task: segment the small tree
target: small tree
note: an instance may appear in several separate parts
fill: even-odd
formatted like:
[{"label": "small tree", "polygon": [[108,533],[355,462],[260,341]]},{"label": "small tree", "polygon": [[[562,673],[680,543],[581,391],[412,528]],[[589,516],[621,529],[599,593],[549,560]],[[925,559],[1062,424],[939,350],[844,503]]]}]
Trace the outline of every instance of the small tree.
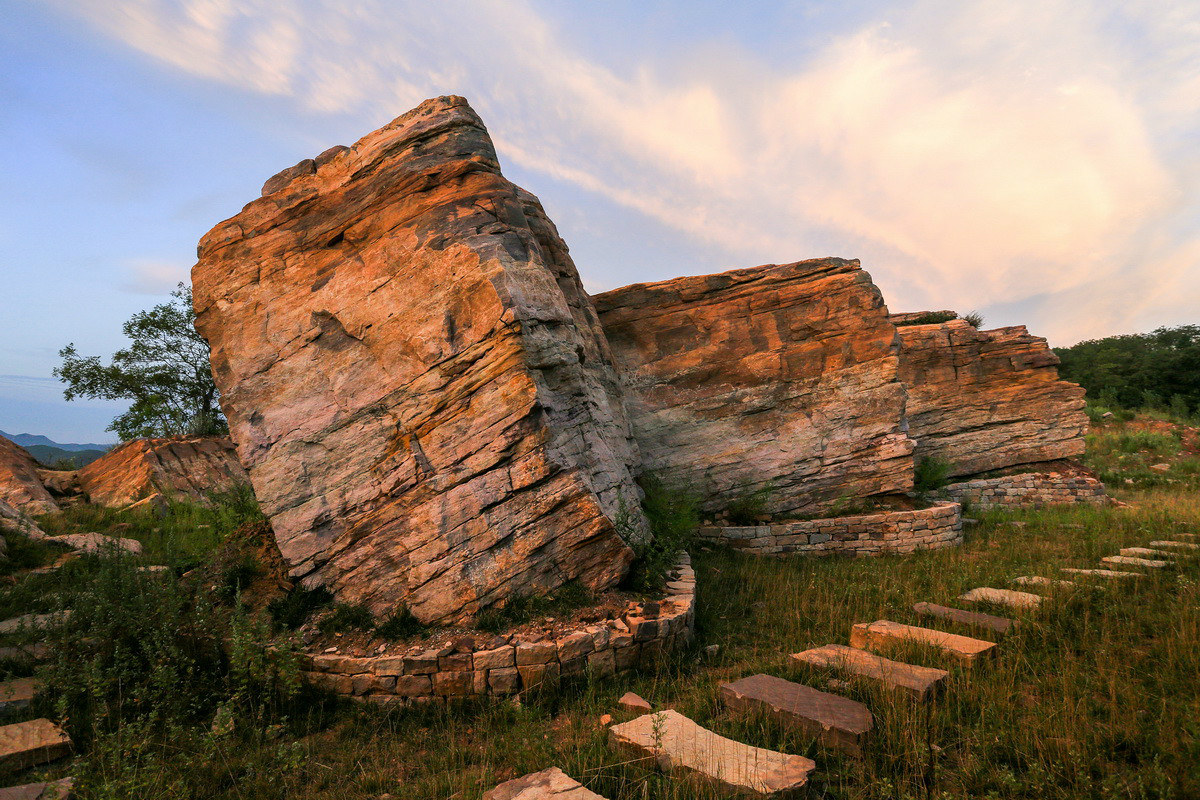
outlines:
[{"label": "small tree", "polygon": [[104,365],[98,356],[80,357],[73,342],[59,351],[63,364],[54,370],[54,375],[67,384],[64,395],[68,401],[79,397],[114,400],[127,399],[134,401],[129,409],[115,418],[108,428],[125,440],[142,437],[188,435],[215,435],[227,432],[227,426],[218,406],[218,394],[210,369],[208,344],[195,330],[191,289],[181,282],[172,294],[173,300],[136,314],[123,325],[123,332],[132,342],[132,346],[115,352],[109,365]]}]

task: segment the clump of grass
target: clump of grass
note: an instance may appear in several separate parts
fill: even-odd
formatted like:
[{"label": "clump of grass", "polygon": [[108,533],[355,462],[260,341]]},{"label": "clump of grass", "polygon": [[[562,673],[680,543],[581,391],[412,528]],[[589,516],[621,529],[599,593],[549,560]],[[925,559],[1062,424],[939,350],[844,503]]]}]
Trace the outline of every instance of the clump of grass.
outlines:
[{"label": "clump of grass", "polygon": [[963,320],[977,329],[983,328],[984,320],[982,314],[976,311],[971,311],[961,317]]},{"label": "clump of grass", "polygon": [[332,612],[321,619],[318,623],[318,629],[323,633],[343,633],[353,631],[372,630],[375,626],[375,620],[369,609],[365,606],[356,604],[334,604]]},{"label": "clump of grass", "polygon": [[649,523],[652,535],[649,541],[635,545],[636,560],[625,583],[632,589],[646,591],[660,588],[680,551],[686,550],[693,540],[700,521],[699,502],[693,493],[685,489],[667,486],[655,475],[647,474],[638,479],[644,493],[643,508]]},{"label": "clump of grass", "polygon": [[767,516],[767,510],[776,492],[774,484],[768,484],[733,500],[726,507],[725,514],[731,524],[737,526],[747,526],[756,524]]},{"label": "clump of grass", "polygon": [[929,312],[913,318],[896,323],[899,326],[923,325],[928,324],[938,324],[950,321],[958,318],[957,313],[950,311],[944,311],[940,312]]},{"label": "clump of grass", "polygon": [[474,627],[480,630],[497,634],[540,617],[560,616],[587,605],[593,601],[593,597],[579,581],[569,581],[549,595],[527,595],[511,598],[505,605],[487,608],[476,617]]},{"label": "clump of grass", "polygon": [[923,495],[934,492],[946,486],[953,466],[950,461],[934,456],[919,458],[915,464],[914,477],[914,488],[916,492]]},{"label": "clump of grass", "polygon": [[419,636],[428,632],[430,628],[413,615],[407,606],[401,605],[396,611],[376,627],[375,634],[383,639],[398,640]]}]

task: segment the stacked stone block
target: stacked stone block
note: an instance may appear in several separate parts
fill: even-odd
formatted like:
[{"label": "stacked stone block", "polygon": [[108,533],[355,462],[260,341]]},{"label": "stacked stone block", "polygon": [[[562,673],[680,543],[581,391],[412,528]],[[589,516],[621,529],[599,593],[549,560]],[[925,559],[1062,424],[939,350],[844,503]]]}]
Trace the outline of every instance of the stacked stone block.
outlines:
[{"label": "stacked stone block", "polygon": [[309,682],[341,694],[376,703],[440,702],[457,698],[512,695],[582,674],[610,675],[655,663],[661,656],[689,644],[694,632],[695,575],[686,553],[672,570],[665,598],[661,601],[632,604],[620,618],[584,627],[552,638],[528,641],[520,637],[499,637],[472,644],[469,638],[434,648],[414,648],[402,654],[356,657],[325,653],[306,655],[305,677]]},{"label": "stacked stone block", "polygon": [[744,527],[701,527],[699,537],[710,541],[729,545],[738,550],[757,555],[780,555],[803,553],[818,555],[835,554],[858,556],[874,556],[886,553],[909,553],[919,550],[956,546],[962,542],[961,506],[957,503],[939,502],[928,508]]},{"label": "stacked stone block", "polygon": [[1094,477],[1051,472],[1047,473],[1029,473],[956,483],[944,487],[943,491],[946,496],[957,502],[968,502],[972,507],[983,509],[999,507],[1014,508],[1043,505],[1081,503],[1101,505],[1111,502],[1103,483]]}]

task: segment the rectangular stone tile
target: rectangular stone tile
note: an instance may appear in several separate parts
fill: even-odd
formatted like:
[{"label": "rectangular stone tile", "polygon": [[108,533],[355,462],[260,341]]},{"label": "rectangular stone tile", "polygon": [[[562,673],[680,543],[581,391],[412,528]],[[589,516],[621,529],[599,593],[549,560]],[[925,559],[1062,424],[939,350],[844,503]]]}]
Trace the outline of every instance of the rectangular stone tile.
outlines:
[{"label": "rectangular stone tile", "polygon": [[1034,586],[1048,589],[1059,588],[1070,588],[1075,587],[1079,584],[1069,581],[1052,579],[1039,576],[1020,576],[1013,579],[1012,583],[1023,586]]},{"label": "rectangular stone tile", "polygon": [[0,726],[0,765],[15,770],[49,762],[69,755],[71,748],[71,740],[63,730],[47,719],[37,719],[30,721]]},{"label": "rectangular stone tile", "polygon": [[1126,571],[1118,571],[1102,569],[1093,569],[1061,568],[1061,571],[1069,574],[1110,579],[1131,578],[1143,577],[1144,573],[1138,573]]},{"label": "rectangular stone tile", "polygon": [[936,648],[948,654],[965,666],[973,666],[981,657],[992,654],[996,647],[995,643],[927,628],[906,625],[885,620],[879,620],[874,622],[854,624],[851,633],[851,646],[861,649],[877,650],[905,643],[916,643]]},{"label": "rectangular stone tile", "polygon": [[834,667],[882,683],[890,688],[903,692],[918,700],[930,699],[942,685],[949,673],[945,670],[914,665],[891,660],[867,651],[836,644],[830,644],[791,655],[799,662],[821,667]]},{"label": "rectangular stone tile", "polygon": [[629,722],[613,726],[609,731],[610,741],[642,758],[655,760],[662,771],[683,776],[690,776],[728,791],[768,796],[799,789],[807,783],[809,774],[815,769],[815,762],[804,757],[755,747],[722,737],[672,709],[639,717]]},{"label": "rectangular stone tile", "polygon": [[1159,549],[1155,549],[1139,547],[1129,547],[1120,549],[1119,554],[1122,556],[1164,560],[1182,558],[1185,554],[1177,552],[1171,552]]},{"label": "rectangular stone tile", "polygon": [[1106,556],[1101,559],[1101,563],[1112,566],[1133,566],[1151,569],[1162,569],[1170,566],[1171,562],[1167,561],[1140,558],[1124,556]]},{"label": "rectangular stone tile", "polygon": [[1001,635],[1005,634],[1015,623],[1013,619],[948,607],[926,602],[920,602],[913,605],[914,611],[919,615],[947,620],[977,628],[989,630]]},{"label": "rectangular stone tile", "polygon": [[959,597],[963,602],[980,603],[987,603],[1004,606],[1020,610],[1032,610],[1038,608],[1045,598],[1032,593],[986,587],[981,587],[970,590]]},{"label": "rectangular stone tile", "polygon": [[73,797],[74,779],[69,777],[54,781],[9,787],[0,789],[0,800],[69,800]]},{"label": "rectangular stone tile", "polygon": [[841,696],[765,674],[757,674],[729,683],[722,683],[720,688],[723,699],[730,708],[741,711],[763,710],[784,724],[813,736],[827,746],[836,748],[855,755],[860,755],[865,737],[873,727],[873,715],[865,705]]},{"label": "rectangular stone tile", "polygon": [[36,692],[39,684],[35,678],[19,678],[0,683],[0,716],[7,716],[17,711],[28,707]]},{"label": "rectangular stone tile", "polygon": [[[1150,542],[1150,546],[1155,547],[1167,547],[1188,550],[1200,550],[1200,544],[1170,540],[1159,540]],[[1182,537],[1182,533],[1176,535]]]},{"label": "rectangular stone tile", "polygon": [[551,768],[502,783],[483,795],[483,800],[605,800],[603,797],[590,791],[556,767]]}]

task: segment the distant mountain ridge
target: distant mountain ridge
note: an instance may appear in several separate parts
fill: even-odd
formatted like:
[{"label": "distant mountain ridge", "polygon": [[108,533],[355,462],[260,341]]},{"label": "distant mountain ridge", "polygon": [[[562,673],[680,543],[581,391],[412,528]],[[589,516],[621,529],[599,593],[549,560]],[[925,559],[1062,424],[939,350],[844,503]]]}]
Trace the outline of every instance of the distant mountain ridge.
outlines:
[{"label": "distant mountain ridge", "polygon": [[58,443],[44,436],[25,433],[12,435],[0,429],[0,435],[27,449],[32,446],[44,446],[73,452],[98,450],[103,452],[114,446],[113,444],[82,443]]}]

